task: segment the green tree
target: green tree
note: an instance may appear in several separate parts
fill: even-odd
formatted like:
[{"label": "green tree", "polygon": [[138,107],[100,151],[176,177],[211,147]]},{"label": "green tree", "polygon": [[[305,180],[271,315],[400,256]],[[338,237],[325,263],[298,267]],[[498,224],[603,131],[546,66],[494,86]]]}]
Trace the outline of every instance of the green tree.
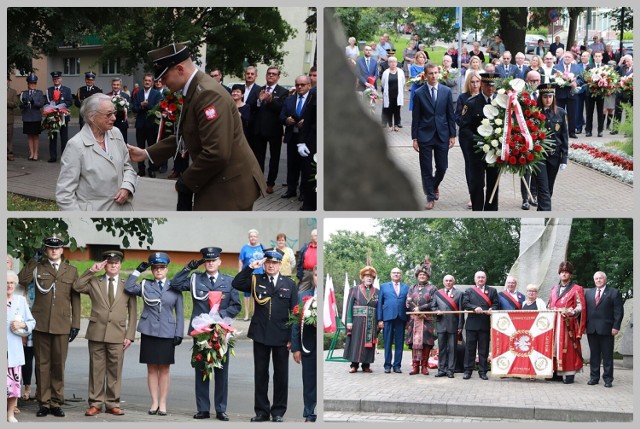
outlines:
[{"label": "green tree", "polygon": [[189,41],[190,50],[195,53],[206,43],[208,62],[216,64],[226,74],[242,74],[245,57],[250,64],[261,62],[280,66],[288,52],[282,50],[283,44],[297,33],[282,17],[277,7],[177,8],[106,8],[8,8],[8,34],[12,35],[8,48],[8,70],[31,71],[31,60],[44,54],[49,55],[56,53],[59,46],[79,46],[85,36],[98,36],[102,43],[103,50],[99,61],[117,57],[122,59],[121,72],[132,73],[142,64],[145,71],[150,71],[153,67],[146,52],[172,42]]},{"label": "green tree", "polygon": [[633,297],[633,224],[632,219],[611,218],[590,218],[586,219],[573,219],[567,257],[574,266],[573,280],[584,287],[590,288],[594,287],[593,274],[597,271],[604,271],[607,275],[608,284],[620,290],[625,300]]},{"label": "green tree", "polygon": [[[32,257],[36,250],[41,249],[43,240],[55,234],[64,239],[67,246],[73,251],[78,248],[76,239],[68,234],[69,226],[67,222],[60,218],[9,218],[7,222],[7,249],[9,254],[25,261]],[[146,244],[148,250],[154,241],[152,230],[154,224],[162,224],[167,220],[160,218],[153,219],[147,218],[91,218],[97,231],[105,230],[113,235],[121,238],[122,246],[128,249],[131,245],[129,236],[136,238],[140,247]]]}]

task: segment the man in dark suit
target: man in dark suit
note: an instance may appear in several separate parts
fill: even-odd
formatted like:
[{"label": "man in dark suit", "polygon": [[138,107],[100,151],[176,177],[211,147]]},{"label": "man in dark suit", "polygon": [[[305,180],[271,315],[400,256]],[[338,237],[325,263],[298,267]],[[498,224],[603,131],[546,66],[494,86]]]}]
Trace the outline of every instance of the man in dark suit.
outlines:
[{"label": "man in dark suit", "polygon": [[[51,72],[53,83],[54,84],[47,89],[47,104],[61,108],[70,109],[73,102],[73,99],[71,91],[69,87],[62,85],[62,72],[59,71]],[[52,135],[49,139],[49,151],[50,157],[48,162],[57,162],[57,135],[60,134],[61,154],[64,150],[68,140],[68,125],[70,121],[70,114],[66,114],[64,117],[64,123],[60,128],[59,132]]]},{"label": "man in dark suit", "polygon": [[521,310],[526,297],[522,292],[517,291],[517,279],[513,276],[508,276],[505,283],[505,288],[498,294],[499,302],[499,310]]},{"label": "man in dark suit", "polygon": [[[255,302],[255,308],[247,336],[253,340],[254,376],[254,408],[256,415],[250,419],[253,422],[269,421],[270,415],[273,422],[284,422],[283,417],[287,409],[288,391],[288,372],[289,350],[291,342],[291,330],[287,323],[289,319],[289,313],[298,303],[298,294],[296,286],[292,279],[278,274],[284,253],[279,248],[264,249],[265,259],[253,261],[240,271],[232,281],[232,286],[240,291],[251,293]],[[273,404],[271,405],[268,398],[269,376],[269,362],[273,357]],[[253,275],[253,270],[264,265],[266,273]]]},{"label": "man in dark suit", "polygon": [[140,162],[148,158],[159,165],[179,152],[188,151],[191,163],[177,180],[175,186],[176,190],[183,193],[193,192],[194,196],[193,210],[222,210],[249,211],[265,189],[265,179],[244,135],[241,119],[234,101],[224,89],[208,75],[198,70],[186,45],[181,43],[173,43],[148,53],[154,63],[155,74],[154,79],[163,81],[171,91],[183,90],[183,107],[176,134],[164,139],[145,150],[128,145],[131,161]]},{"label": "man in dark suit", "polygon": [[[620,123],[622,119],[622,111],[623,113],[622,103],[633,105],[633,97],[627,93],[622,91],[616,92],[615,101],[615,108],[614,117],[616,122]],[[621,64],[616,68],[621,77],[628,76],[633,74],[633,60],[632,56],[627,54],[622,57],[620,61]],[[613,135],[618,134],[617,127],[609,132]]]},{"label": "man in dark suit", "polygon": [[575,120],[576,129],[575,134],[581,134],[584,126],[585,126],[585,107],[586,99],[589,95],[587,90],[587,86],[584,82],[581,76],[586,69],[590,62],[591,56],[589,52],[585,51],[581,53],[578,63],[576,65],[579,73],[577,81],[578,87],[578,91],[576,95],[576,122]]},{"label": "man in dark suit", "polygon": [[[391,281],[380,285],[379,297],[377,309],[378,329],[383,329],[384,347],[384,367],[385,373],[390,373],[393,367],[393,372],[397,373],[401,373],[401,364],[403,352],[405,327],[407,320],[407,313],[406,301],[409,290],[409,286],[401,282],[402,272],[397,266],[391,270]],[[392,363],[392,346],[396,347]]]},{"label": "man in dark suit", "polygon": [[223,76],[222,71],[218,68],[214,68],[210,70],[209,75],[221,84],[226,91],[230,94],[231,92],[231,88],[224,84],[223,81]]},{"label": "man in dark suit", "polygon": [[586,330],[590,351],[590,378],[587,384],[592,385],[598,384],[600,377],[600,366],[601,360],[603,365],[603,379],[607,388],[612,387],[614,367],[613,363],[614,345],[614,339],[620,329],[624,313],[622,297],[617,289],[608,287],[606,273],[599,271],[594,274],[595,287],[585,290],[586,312]]},{"label": "man in dark suit", "polygon": [[[161,93],[153,88],[153,75],[148,73],[143,76],[143,88],[135,93],[132,100],[132,110],[137,114],[135,125],[137,146],[143,149],[155,144],[158,136],[159,126],[156,122],[156,118],[148,116],[149,110],[159,104],[163,97]],[[145,167],[145,162],[138,162],[138,175],[143,178],[146,174]],[[156,177],[156,166],[150,163],[149,168],[149,177]]]},{"label": "man in dark suit", "polygon": [[[171,281],[171,287],[177,291],[189,291],[192,299],[193,309],[188,332],[193,332],[192,322],[194,318],[200,315],[211,311],[209,295],[221,294],[218,311],[219,317],[233,319],[239,312],[241,308],[239,292],[231,287],[233,277],[219,272],[222,248],[216,247],[206,247],[201,249],[202,259],[190,261]],[[228,381],[229,363],[231,348],[226,353],[226,360],[221,368],[214,368],[215,387],[214,394],[214,403],[217,420],[228,421],[229,417],[226,412],[228,393]],[[197,419],[210,419],[210,379],[203,380],[201,369],[195,369],[195,390],[197,412],[192,418]],[[192,272],[202,264],[205,264],[205,272]]]},{"label": "man in dark suit", "polygon": [[280,114],[288,92],[285,88],[277,84],[281,72],[277,67],[271,66],[266,70],[266,85],[261,88],[257,98],[255,110],[251,112],[252,135],[255,139],[251,142],[251,147],[263,172],[265,171],[265,164],[267,145],[269,146],[269,171],[267,177],[267,193],[273,193],[273,189],[278,174],[283,134],[283,125],[280,121]]},{"label": "man in dark suit", "polygon": [[560,36],[556,36],[554,42],[550,44],[549,51],[550,52],[554,55],[556,55],[556,51],[558,48],[562,48],[564,51],[565,46],[564,44],[560,42]]},{"label": "man in dark suit", "polygon": [[[94,85],[96,76],[97,75],[93,72],[90,71],[85,73],[85,86],[79,87],[75,95],[74,99],[74,103],[76,107],[80,108],[83,101],[90,96],[96,93],[102,93],[102,89]],[[79,115],[79,123],[80,129],[84,126],[84,121],[81,115]]]},{"label": "man in dark suit", "polygon": [[[297,148],[301,163],[301,180],[300,189],[303,202],[301,210],[306,211],[315,211],[317,208],[317,193],[316,189],[317,185],[316,177],[317,169],[317,163],[313,156],[317,153],[317,93],[316,88],[313,82],[313,75],[318,72],[312,70],[309,74],[309,78],[311,87],[308,101],[303,100],[302,119],[303,126],[298,139]],[[304,74],[300,80],[296,80],[296,86],[303,84]]]},{"label": "man in dark suit", "polygon": [[[451,90],[447,87],[438,83],[439,74],[437,64],[430,63],[425,66],[425,73],[427,77],[427,83],[415,91],[412,115],[412,130],[413,148],[419,154],[419,158],[423,190],[427,201],[424,209],[430,210],[434,207],[435,201],[439,199],[439,185],[442,181],[448,166],[448,151],[455,144],[456,128]],[[432,161],[435,161],[435,175],[433,171]]]},{"label": "man in dark suit", "polygon": [[260,91],[260,87],[256,82],[258,70],[256,66],[249,66],[245,69],[244,76],[245,79],[243,101],[249,106],[250,112],[248,126],[247,125],[248,134],[246,137],[248,143],[251,148],[255,146],[256,137],[253,132],[258,98]]},{"label": "man in dark suit", "polygon": [[[128,127],[128,113],[129,107],[123,107],[125,108],[121,111],[116,110],[116,120],[114,126],[120,130],[123,136],[125,143],[128,143],[128,138],[127,133]],[[106,95],[113,97],[118,96],[126,100],[128,106],[131,102],[130,96],[121,90],[122,86],[122,82],[121,78],[117,77],[112,80],[112,91]]]},{"label": "man in dark suit", "polygon": [[359,58],[356,62],[356,71],[358,79],[358,91],[363,91],[367,88],[377,88],[378,65],[375,59],[371,57],[372,50],[370,46],[364,46],[364,56]]},{"label": "man in dark suit", "polygon": [[462,305],[463,310],[473,311],[473,313],[468,314],[465,327],[466,331],[466,347],[463,379],[468,380],[472,374],[475,366],[476,350],[479,358],[478,365],[478,372],[481,379],[488,380],[487,374],[488,368],[488,356],[490,348],[490,320],[491,310],[499,310],[499,304],[498,295],[496,289],[492,287],[486,286],[486,274],[482,271],[477,271],[474,276],[475,285],[465,290],[463,294]]},{"label": "man in dark suit", "polygon": [[76,268],[63,258],[64,242],[60,237],[52,236],[43,240],[43,251],[39,251],[25,265],[19,273],[19,283],[25,287],[33,282],[35,286],[35,296],[31,310],[37,324],[33,332],[33,343],[35,358],[35,371],[37,383],[37,399],[40,406],[35,416],[42,417],[52,414],[57,417],[64,417],[65,413],[61,407],[64,403],[64,370],[69,345],[76,337],[79,332],[81,307],[80,294],[73,290],[73,286],[78,277]]},{"label": "man in dark suit", "polygon": [[[438,371],[435,377],[441,377],[446,376],[453,379],[456,366],[456,351],[457,339],[461,335],[464,324],[464,313],[457,314],[438,314],[436,320],[436,327],[438,338]],[[462,301],[463,293],[454,288],[455,280],[452,275],[446,275],[443,279],[444,288],[440,289],[435,295],[431,303],[430,311],[458,311],[462,310]]]},{"label": "man in dark suit", "polygon": [[[586,114],[585,137],[592,137],[594,109],[597,120],[597,132],[598,137],[601,137],[604,129],[604,115],[603,111],[604,103],[604,97],[600,96],[594,97],[590,94],[589,87],[586,90]],[[603,66],[602,60],[603,56],[602,52],[595,52],[593,55],[593,63],[586,67],[586,71]]]},{"label": "man in dark suit", "polygon": [[[472,151],[469,172],[469,192],[471,199],[473,211],[498,211],[498,188],[496,191],[491,202],[489,201],[499,175],[499,170],[494,167],[490,167],[483,158],[483,152]],[[460,141],[464,144],[472,146],[476,143],[474,137],[484,117],[483,109],[485,105],[490,103],[495,93],[495,81],[501,78],[495,73],[481,73],[481,92],[476,96],[469,98],[463,109],[460,124]]]},{"label": "man in dark suit", "polygon": [[510,77],[511,78],[515,77],[518,71],[516,67],[511,63],[512,55],[510,51],[505,51],[502,55],[502,63],[496,66],[496,71],[500,76],[503,79]]},{"label": "man in dark suit", "polygon": [[515,56],[516,65],[515,66],[515,72],[514,77],[525,80],[530,69],[527,65],[524,64],[526,56],[521,52],[517,52]]},{"label": "man in dark suit", "polygon": [[[317,326],[306,325],[302,326],[296,323],[292,325],[291,351],[295,362],[302,365],[303,397],[304,408],[303,413],[306,422],[315,422],[317,418],[315,410],[317,402],[317,348],[316,344],[317,332]],[[304,297],[315,297],[317,288],[317,265],[313,270],[313,282],[309,284],[308,288],[300,288],[298,297],[299,299],[299,308],[303,309],[303,305],[312,305],[310,304],[303,304]]]},{"label": "man in dark suit", "polygon": [[304,148],[300,148],[302,152],[297,148],[299,143],[308,143],[299,141],[305,126],[303,118],[307,109],[311,99],[310,90],[310,81],[308,76],[304,75],[299,75],[295,81],[295,86],[296,96],[292,95],[286,98],[282,109],[280,113],[280,122],[285,125],[284,142],[287,146],[287,191],[280,198],[291,198],[296,197],[303,163],[301,155],[310,156],[310,150],[304,151]]},{"label": "man in dark suit", "polygon": [[564,53],[562,57],[562,61],[554,67],[553,71],[554,75],[561,72],[565,81],[571,82],[571,86],[556,87],[556,102],[557,106],[563,108],[567,113],[567,118],[569,134],[569,138],[578,138],[575,132],[576,128],[576,96],[573,92],[577,89],[577,79],[580,74],[580,69],[577,64],[573,64],[573,55],[570,51]]},{"label": "man in dark suit", "polygon": [[[94,263],[75,283],[73,288],[76,292],[87,294],[91,301],[91,313],[89,325],[85,334],[88,344],[90,360],[88,409],[84,412],[86,416],[94,416],[103,412],[103,404],[107,413],[119,415],[122,378],[122,370],[125,350],[132,344],[135,338],[137,315],[136,297],[125,293],[125,279],[120,275],[123,252],[113,250],[102,253],[103,261]],[[95,275],[103,269],[105,274],[99,276]]]}]

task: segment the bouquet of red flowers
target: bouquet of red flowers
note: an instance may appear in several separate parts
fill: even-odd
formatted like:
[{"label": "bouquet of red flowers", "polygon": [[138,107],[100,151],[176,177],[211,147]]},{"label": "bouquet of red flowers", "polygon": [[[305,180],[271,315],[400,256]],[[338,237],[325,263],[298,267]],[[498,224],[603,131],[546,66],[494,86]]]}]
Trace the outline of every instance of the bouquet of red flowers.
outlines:
[{"label": "bouquet of red flowers", "polygon": [[583,78],[586,84],[587,84],[588,92],[592,97],[605,97],[614,94],[619,88],[619,83],[620,77],[617,71],[612,66],[604,65],[604,66],[593,68],[589,70],[585,70],[583,73]]},{"label": "bouquet of red flowers", "polygon": [[305,296],[300,304],[297,304],[292,311],[290,311],[288,324],[291,325],[295,324],[317,326],[317,298],[314,296]]},{"label": "bouquet of red flowers", "polygon": [[457,81],[459,77],[459,70],[454,68],[455,69],[452,69],[448,70],[441,66],[438,66],[439,75],[438,80],[441,83],[447,83],[447,81]]},{"label": "bouquet of red flowers", "polygon": [[65,125],[65,115],[69,115],[69,110],[65,108],[61,107],[57,107],[52,105],[46,105],[43,110],[42,129],[46,130],[49,138],[52,138],[55,134],[59,132],[61,127]]},{"label": "bouquet of red flowers", "polygon": [[230,325],[231,321],[229,318],[223,319],[218,312],[219,307],[222,295],[221,291],[211,291],[208,297],[211,308],[211,312],[201,314],[192,320],[193,331],[189,334],[196,340],[192,349],[191,366],[201,371],[203,376],[203,380],[209,379],[213,379],[213,374],[214,368],[222,368],[223,364],[227,358],[227,351],[230,350],[231,355],[235,355],[233,350],[235,339],[236,330]]},{"label": "bouquet of red flowers", "polygon": [[176,124],[179,120],[183,104],[183,98],[181,92],[173,92],[166,88],[163,90],[163,98],[158,105],[149,110],[148,115],[154,118],[156,123],[159,124],[158,140],[166,137],[175,134],[175,128]]},{"label": "bouquet of red flowers", "polygon": [[620,90],[622,91],[623,95],[627,97],[628,98],[632,98],[633,96],[633,73],[625,76],[621,76],[620,81]]}]

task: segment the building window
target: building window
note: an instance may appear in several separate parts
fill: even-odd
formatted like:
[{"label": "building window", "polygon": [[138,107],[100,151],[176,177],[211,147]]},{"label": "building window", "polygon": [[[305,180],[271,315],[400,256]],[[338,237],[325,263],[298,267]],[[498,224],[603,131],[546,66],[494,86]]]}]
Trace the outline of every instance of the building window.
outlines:
[{"label": "building window", "polygon": [[105,75],[116,75],[120,74],[120,59],[119,57],[115,59],[110,59],[102,63],[102,74]]},{"label": "building window", "polygon": [[305,55],[305,63],[309,64],[310,63],[312,62],[312,57],[311,52],[306,52]]},{"label": "building window", "polygon": [[65,76],[80,75],[80,58],[72,57],[64,58],[63,59],[64,68],[63,73]]}]

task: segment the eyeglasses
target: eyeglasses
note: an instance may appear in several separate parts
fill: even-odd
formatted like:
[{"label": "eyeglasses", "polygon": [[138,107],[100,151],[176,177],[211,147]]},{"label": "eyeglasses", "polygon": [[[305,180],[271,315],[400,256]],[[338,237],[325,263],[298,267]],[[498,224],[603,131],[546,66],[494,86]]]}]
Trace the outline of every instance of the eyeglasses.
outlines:
[{"label": "eyeglasses", "polygon": [[539,291],[533,290],[528,290],[525,292],[530,293],[536,293]]},{"label": "eyeglasses", "polygon": [[266,74],[269,76],[274,76],[280,74],[276,72],[267,72]]},{"label": "eyeglasses", "polygon": [[116,115],[116,112],[115,111],[107,112],[99,112],[101,111],[97,112],[107,117],[114,116]]}]

